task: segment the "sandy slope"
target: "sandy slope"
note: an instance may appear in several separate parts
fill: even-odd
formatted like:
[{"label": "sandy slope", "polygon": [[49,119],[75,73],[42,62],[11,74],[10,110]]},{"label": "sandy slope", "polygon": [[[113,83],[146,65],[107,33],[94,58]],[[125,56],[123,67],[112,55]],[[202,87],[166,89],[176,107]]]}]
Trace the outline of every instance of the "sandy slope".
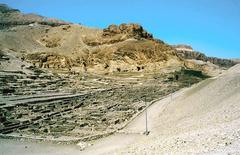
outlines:
[{"label": "sandy slope", "polygon": [[[81,154],[85,155],[96,154],[166,154],[240,154],[240,69],[240,65],[235,66],[225,73],[218,77],[206,80],[190,88],[179,91],[172,96],[169,96],[148,108],[149,120],[149,128],[151,132],[149,136],[142,135],[144,128],[144,113],[138,117],[119,133],[109,137],[93,142],[94,145],[81,152],[74,146],[54,147],[50,145],[43,144],[25,143],[8,140],[6,144],[4,140],[0,140],[1,143],[0,148],[2,154],[14,154],[14,151],[20,151],[24,154],[63,154],[67,152],[70,154]],[[12,150],[10,146],[23,146]],[[22,147],[26,145],[30,145],[26,150]],[[10,149],[12,152],[8,153]]]},{"label": "sandy slope", "polygon": [[164,154],[240,154],[240,87],[240,65],[235,66],[225,73],[218,77],[206,80],[190,88],[184,89],[152,105],[148,110],[148,120],[149,128],[151,132],[149,136],[143,136],[142,134],[145,129],[145,115],[144,113],[131,122],[127,127],[119,132],[125,134],[117,134],[98,141],[91,147],[82,152],[82,154],[133,154],[149,154],[153,155]]},{"label": "sandy slope", "polygon": [[[132,144],[123,149],[113,152],[119,154],[168,154],[166,153],[175,154],[240,154],[240,74],[240,65],[236,65],[224,74],[216,78],[207,80],[186,91],[172,102],[166,103],[160,108],[154,107],[153,110],[149,109],[150,117],[150,125],[151,135],[143,141]],[[135,121],[125,130],[132,132],[136,131],[139,132],[140,123],[144,121],[140,117]]]}]

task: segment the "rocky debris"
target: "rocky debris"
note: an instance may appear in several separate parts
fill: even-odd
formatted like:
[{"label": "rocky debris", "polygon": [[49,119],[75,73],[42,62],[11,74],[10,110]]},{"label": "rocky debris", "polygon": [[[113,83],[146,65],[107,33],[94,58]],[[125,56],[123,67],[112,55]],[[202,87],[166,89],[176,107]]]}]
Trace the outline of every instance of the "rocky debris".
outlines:
[{"label": "rocky debris", "polygon": [[42,52],[43,53],[38,53],[30,54],[26,55],[24,59],[29,62],[33,64],[35,66],[41,68],[49,68],[62,69],[60,68],[70,69],[74,64],[73,60],[70,58],[65,56],[52,53],[48,53]]},{"label": "rocky debris", "polygon": [[50,38],[44,37],[46,38],[42,38],[41,41],[44,42],[46,47],[51,48],[57,47],[61,45],[60,44],[61,39],[59,38]]},{"label": "rocky debris", "polygon": [[224,72],[225,68],[220,67],[214,64],[209,62],[205,62],[201,60],[190,59],[186,59],[184,62],[184,66],[189,69],[191,69],[201,71],[206,74],[210,76],[217,76],[223,72]]},{"label": "rocky debris", "polygon": [[[238,130],[234,124],[233,127],[225,126],[225,130],[221,129],[217,127],[215,129],[211,128],[204,128],[197,131],[193,131],[177,135],[159,136],[152,137],[144,141],[140,142],[131,145],[125,150],[118,151],[112,152],[106,154],[115,154],[119,155],[126,154],[132,155],[145,153],[156,154],[166,154],[170,152],[173,154],[239,154],[239,132],[235,132]],[[230,131],[225,131],[228,129]]]},{"label": "rocky debris", "polygon": [[214,64],[219,66],[228,68],[233,66],[237,63],[232,60],[228,59],[224,59],[213,57],[208,57],[204,54],[200,52],[194,51],[193,48],[187,45],[174,45],[173,47],[176,49],[177,53],[178,56],[184,59],[192,59],[201,60],[205,62],[210,62]]},{"label": "rocky debris", "polygon": [[[65,82],[66,84],[65,80],[60,78],[54,77],[50,75],[45,75],[44,77],[44,74],[36,75],[37,76],[33,79],[29,78],[29,76],[24,74],[21,74],[19,75],[13,72],[7,72],[9,73],[1,72],[0,73],[2,74],[4,74],[0,76],[0,90],[2,94],[10,96],[13,95],[23,95],[40,94],[43,92],[48,93],[46,92],[56,91],[61,88],[62,84],[63,86]],[[58,88],[55,87],[60,87]]]},{"label": "rocky debris", "polygon": [[92,70],[105,73],[120,72],[146,72],[155,70],[159,70],[163,68],[168,66],[170,69],[171,65],[173,68],[184,67],[182,62],[175,54],[174,49],[170,46],[164,43],[158,42],[151,40],[144,40],[140,41],[132,40],[128,40],[117,44],[113,44],[110,46],[104,46],[96,48],[91,52],[89,50],[88,54],[81,58],[82,62],[86,62],[87,69],[89,72]]},{"label": "rocky debris", "polygon": [[[1,98],[5,104],[0,104],[0,133],[7,135],[12,134],[31,137],[46,137],[52,136],[57,138],[62,136],[94,139],[90,137],[103,137],[97,135],[112,133],[123,126],[136,114],[144,109],[145,105],[141,100],[141,96],[148,92],[147,103],[160,97],[168,94],[172,91],[189,85],[189,80],[194,83],[199,82],[202,78],[197,75],[190,75],[189,73],[184,76],[185,72],[173,74],[179,74],[179,78],[167,82],[165,75],[159,75],[157,79],[151,77],[146,79],[138,75],[134,75],[135,78],[129,78],[128,74],[124,75],[119,79],[114,77],[107,79],[102,77],[88,76],[80,81],[78,76],[74,77],[62,78],[55,76],[44,76],[44,72],[36,74],[34,80],[27,78],[28,75],[23,74],[17,75],[13,72],[7,74],[3,74],[1,80],[4,87],[15,86],[15,92],[10,92],[10,94],[0,94]],[[72,94],[70,89],[77,89],[79,93]],[[142,81],[143,85],[137,84]],[[62,92],[68,90],[69,88],[69,92]]]},{"label": "rocky debris", "polygon": [[127,24],[123,23],[118,26],[113,24],[108,27],[109,28],[103,29],[103,36],[106,37],[111,37],[115,35],[122,34],[122,35],[124,34],[128,36],[128,38],[132,38],[139,39],[143,38],[146,39],[153,39],[153,38],[152,34],[151,34],[144,30],[142,26],[138,24]]},{"label": "rocky debris", "polygon": [[135,24],[131,23],[127,24],[123,23],[118,26],[113,24],[104,29],[103,30],[101,34],[102,35],[97,35],[90,37],[85,37],[83,41],[88,45],[91,46],[97,46],[107,44],[113,44],[122,42],[128,40],[126,39],[147,40],[153,40],[157,43],[158,42],[163,43],[163,42],[159,40],[155,40],[151,34],[144,30],[142,26],[138,24]]}]

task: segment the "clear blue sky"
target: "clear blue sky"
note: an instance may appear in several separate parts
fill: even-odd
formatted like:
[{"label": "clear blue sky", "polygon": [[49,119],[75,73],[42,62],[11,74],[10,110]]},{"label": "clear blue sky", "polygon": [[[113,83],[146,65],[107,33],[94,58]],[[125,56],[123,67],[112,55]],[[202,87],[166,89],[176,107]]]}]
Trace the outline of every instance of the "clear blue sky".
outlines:
[{"label": "clear blue sky", "polygon": [[0,0],[0,3],[4,3],[14,8],[20,9],[23,13],[36,13],[44,16],[62,19],[68,21],[94,27],[104,28],[113,23],[117,24],[133,22],[141,24],[145,29],[153,34],[155,38],[158,38],[170,44],[177,44],[182,43],[191,45],[195,49],[204,53],[209,56],[214,56],[228,58],[240,57],[240,0]]}]

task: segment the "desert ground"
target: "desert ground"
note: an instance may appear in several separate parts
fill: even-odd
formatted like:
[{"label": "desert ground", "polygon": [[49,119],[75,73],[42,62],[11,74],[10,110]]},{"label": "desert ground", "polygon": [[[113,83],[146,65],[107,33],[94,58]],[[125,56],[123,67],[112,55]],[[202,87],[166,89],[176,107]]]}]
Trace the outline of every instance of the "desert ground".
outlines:
[{"label": "desert ground", "polygon": [[76,145],[62,145],[50,144],[42,142],[26,142],[8,139],[7,141],[1,139],[0,154],[13,154],[21,152],[21,154],[82,154],[80,155],[89,154],[240,154],[240,132],[239,128],[240,122],[240,105],[240,65],[236,65],[220,75],[216,77],[210,78],[192,86],[191,88],[185,88],[178,91],[171,95],[169,95],[151,105],[148,109],[148,126],[150,133],[148,136],[144,135],[145,127],[145,112],[140,114],[123,129],[112,135],[98,140]]}]

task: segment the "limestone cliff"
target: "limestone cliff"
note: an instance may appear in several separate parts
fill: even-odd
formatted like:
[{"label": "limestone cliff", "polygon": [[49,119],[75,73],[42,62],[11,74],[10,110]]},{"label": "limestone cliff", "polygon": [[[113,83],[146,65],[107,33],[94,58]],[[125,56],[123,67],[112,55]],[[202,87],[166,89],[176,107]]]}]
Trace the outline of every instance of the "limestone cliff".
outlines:
[{"label": "limestone cliff", "polygon": [[233,60],[228,59],[224,59],[213,57],[209,57],[204,54],[200,52],[194,51],[192,47],[187,45],[174,45],[176,46],[172,46],[176,49],[177,53],[178,56],[185,59],[193,59],[200,60],[206,62],[210,62],[216,65],[223,67],[227,67],[227,68],[232,66],[236,64]]}]

